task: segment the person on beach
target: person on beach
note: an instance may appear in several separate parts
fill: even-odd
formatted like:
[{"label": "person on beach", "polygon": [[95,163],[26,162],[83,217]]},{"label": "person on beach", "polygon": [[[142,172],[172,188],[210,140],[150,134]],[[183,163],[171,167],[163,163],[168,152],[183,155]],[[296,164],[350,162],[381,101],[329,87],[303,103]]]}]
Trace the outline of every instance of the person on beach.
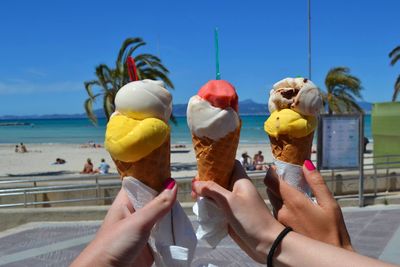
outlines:
[{"label": "person on beach", "polygon": [[265,170],[266,168],[266,166],[264,160],[264,156],[262,155],[262,151],[258,151],[258,153],[254,155],[253,160],[253,165],[255,170]]},{"label": "person on beach", "polygon": [[27,153],[28,151],[26,147],[23,143],[20,143],[20,152],[23,153]]},{"label": "person on beach", "polygon": [[[304,163],[303,172],[317,200],[317,204],[313,203],[302,194],[282,180],[277,177],[274,168],[268,171],[265,181],[268,187],[266,191],[273,195],[272,200],[275,214],[278,220],[274,218],[240,163],[236,161],[232,177],[232,187],[230,191],[211,181],[199,181],[195,178],[192,184],[192,192],[194,196],[208,197],[224,212],[229,226],[229,233],[232,238],[251,258],[260,263],[268,263],[268,267],[285,266],[311,267],[316,266],[334,267],[339,266],[356,266],[373,267],[396,266],[358,254],[353,251],[340,209],[321,176],[310,161]],[[154,260],[150,249],[147,243],[153,225],[170,210],[176,199],[177,193],[176,183],[172,178],[162,192],[154,199],[138,211],[134,211],[126,193],[122,188],[107,214],[102,225],[95,238],[81,253],[70,266],[151,266]]]},{"label": "person on beach", "polygon": [[96,169],[95,173],[106,174],[110,173],[109,172],[109,168],[110,168],[109,164],[106,163],[104,158],[102,159],[101,160],[100,166]]},{"label": "person on beach", "polygon": [[19,151],[19,145],[16,145],[15,148],[14,152],[15,151],[17,154]]},{"label": "person on beach", "polygon": [[92,174],[93,172],[93,163],[92,163],[90,158],[89,157],[84,165],[84,166],[83,170],[79,173],[84,174]]},{"label": "person on beach", "polygon": [[249,170],[250,171],[254,170],[254,166],[251,163],[251,157],[247,154],[249,153],[245,152],[243,153],[242,153],[241,157],[240,162],[245,170]]},{"label": "person on beach", "polygon": [[56,158],[55,162],[52,164],[55,165],[65,164],[67,162],[65,160],[60,158]]}]

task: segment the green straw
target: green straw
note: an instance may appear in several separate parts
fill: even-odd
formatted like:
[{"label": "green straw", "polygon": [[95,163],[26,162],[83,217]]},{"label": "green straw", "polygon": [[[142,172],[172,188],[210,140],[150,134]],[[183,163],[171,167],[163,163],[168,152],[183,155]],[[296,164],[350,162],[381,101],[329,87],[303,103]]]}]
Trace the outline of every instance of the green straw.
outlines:
[{"label": "green straw", "polygon": [[219,66],[219,53],[218,36],[218,30],[219,29],[215,28],[215,40],[216,56],[216,80],[220,80],[221,78]]}]

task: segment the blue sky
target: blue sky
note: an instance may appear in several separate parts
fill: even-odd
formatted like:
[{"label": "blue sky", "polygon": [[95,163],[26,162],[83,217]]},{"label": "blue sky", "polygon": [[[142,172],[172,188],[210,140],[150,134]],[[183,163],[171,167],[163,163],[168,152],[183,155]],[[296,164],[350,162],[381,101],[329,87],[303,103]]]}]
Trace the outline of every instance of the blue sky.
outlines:
[{"label": "blue sky", "polygon": [[[138,52],[148,52],[159,56],[171,72],[170,77],[176,88],[173,92],[174,103],[185,103],[207,80],[215,78],[215,67],[213,29],[219,27],[220,56],[220,66],[222,77],[234,84],[241,100],[250,98],[260,103],[267,102],[269,89],[273,83],[287,76],[308,76],[307,45],[307,0],[257,1],[94,1],[61,0],[57,1],[25,1],[15,0],[0,2],[0,96],[1,100],[0,115],[12,114],[16,115],[66,113],[83,113],[83,103],[86,98],[83,82],[95,78],[94,68],[98,63],[114,64],[120,46],[126,37],[142,37],[148,44]],[[348,66],[351,72],[362,80],[364,101],[372,102],[390,101],[393,91],[393,84],[400,71],[400,65],[393,67],[389,65],[388,53],[400,43],[398,15],[400,0],[354,0],[318,1],[312,0],[312,49],[313,65],[312,80],[324,90],[324,77],[329,69],[336,66]]]}]

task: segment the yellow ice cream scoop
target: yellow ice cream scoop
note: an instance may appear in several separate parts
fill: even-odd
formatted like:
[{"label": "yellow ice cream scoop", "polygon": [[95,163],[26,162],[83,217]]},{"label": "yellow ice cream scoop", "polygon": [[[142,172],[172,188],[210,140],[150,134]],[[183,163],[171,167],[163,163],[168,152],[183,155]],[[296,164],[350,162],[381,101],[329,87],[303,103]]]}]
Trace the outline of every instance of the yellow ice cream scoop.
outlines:
[{"label": "yellow ice cream scoop", "polygon": [[169,126],[162,120],[154,118],[148,118],[141,120],[130,118],[121,114],[118,114],[111,117],[107,125],[107,128],[105,140],[105,146],[106,148],[114,159],[126,162],[135,162],[145,157],[164,143],[169,135]]},{"label": "yellow ice cream scoop", "polygon": [[288,135],[297,138],[303,137],[313,132],[316,127],[317,123],[316,117],[312,116],[304,116],[290,109],[283,109],[279,111],[274,111],[266,121],[264,125],[264,129],[267,133],[269,135],[277,138],[280,135]]}]

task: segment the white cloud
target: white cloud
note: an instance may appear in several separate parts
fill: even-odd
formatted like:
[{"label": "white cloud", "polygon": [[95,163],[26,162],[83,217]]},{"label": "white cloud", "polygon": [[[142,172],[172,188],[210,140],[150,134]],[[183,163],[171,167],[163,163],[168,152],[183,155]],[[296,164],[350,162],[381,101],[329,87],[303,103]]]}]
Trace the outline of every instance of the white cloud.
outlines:
[{"label": "white cloud", "polygon": [[41,70],[34,68],[30,68],[26,70],[27,73],[33,76],[39,77],[42,78],[48,76],[47,73]]},{"label": "white cloud", "polygon": [[39,92],[52,92],[73,91],[84,90],[84,86],[83,82],[70,81],[66,81],[43,83],[33,82],[25,80],[15,80],[13,81],[4,82],[0,81],[0,95],[21,94],[29,94]]}]

